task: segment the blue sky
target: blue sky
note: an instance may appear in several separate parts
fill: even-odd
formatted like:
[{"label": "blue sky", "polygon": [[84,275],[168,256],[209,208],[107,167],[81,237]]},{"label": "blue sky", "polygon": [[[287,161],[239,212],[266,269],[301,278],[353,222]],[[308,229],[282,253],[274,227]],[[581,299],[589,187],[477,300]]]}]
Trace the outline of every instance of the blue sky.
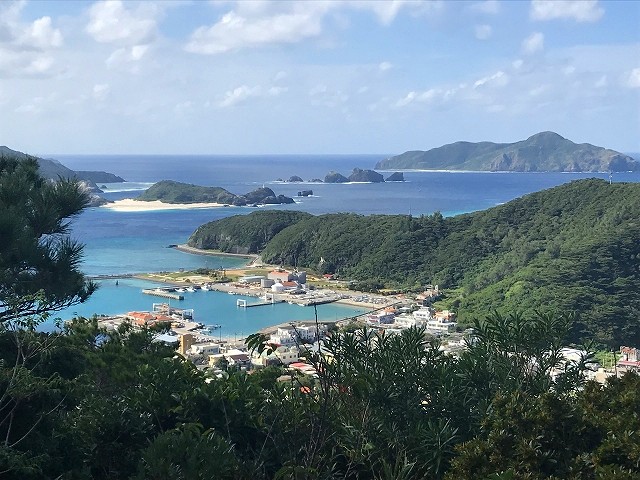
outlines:
[{"label": "blue sky", "polygon": [[552,130],[576,142],[586,142],[626,152],[640,152],[640,2],[556,1],[469,2],[455,1],[177,1],[4,1],[0,5],[0,145],[35,154],[76,153],[182,153],[186,154],[337,153],[396,153],[416,149],[424,150],[459,140],[509,142],[524,139],[540,131]]}]

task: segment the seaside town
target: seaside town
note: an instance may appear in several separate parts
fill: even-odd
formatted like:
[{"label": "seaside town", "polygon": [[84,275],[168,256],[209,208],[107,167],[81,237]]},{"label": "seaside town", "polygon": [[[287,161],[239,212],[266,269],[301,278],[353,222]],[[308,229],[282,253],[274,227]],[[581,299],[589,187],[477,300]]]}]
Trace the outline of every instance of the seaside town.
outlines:
[{"label": "seaside town", "polygon": [[[433,305],[443,295],[438,285],[427,285],[422,293],[411,295],[403,294],[377,295],[346,290],[344,283],[334,279],[331,274],[321,277],[323,288],[314,285],[306,271],[289,271],[282,268],[275,268],[264,275],[242,275],[235,281],[217,283],[205,281],[208,277],[189,275],[179,284],[143,290],[147,295],[182,301],[184,292],[205,292],[214,290],[245,297],[254,297],[255,301],[238,298],[236,308],[252,308],[286,302],[306,306],[335,302],[367,308],[366,313],[335,321],[302,321],[283,323],[259,330],[270,349],[249,349],[245,338],[224,338],[215,334],[221,325],[207,325],[194,320],[194,310],[172,307],[169,303],[155,302],[150,311],[133,311],[120,315],[100,317],[99,322],[108,329],[116,328],[124,323],[140,328],[163,326],[168,328],[155,336],[155,341],[175,345],[178,353],[201,369],[206,369],[214,376],[221,377],[229,367],[249,372],[269,366],[285,366],[290,372],[317,378],[316,368],[306,359],[309,351],[329,355],[322,343],[328,336],[347,331],[363,334],[367,331],[387,335],[396,335],[409,328],[423,329],[426,338],[439,340],[439,349],[449,355],[458,355],[473,338],[473,329],[462,329],[457,323],[455,312],[446,309],[438,310]],[[640,371],[640,349],[621,345],[619,352],[613,352],[608,362],[590,364],[587,377],[602,384],[611,376],[620,376],[628,371]],[[561,352],[566,362],[577,362],[587,353],[581,349],[565,347]],[[561,374],[563,367],[559,367],[551,375]],[[282,375],[281,380],[291,379],[291,375]]]}]

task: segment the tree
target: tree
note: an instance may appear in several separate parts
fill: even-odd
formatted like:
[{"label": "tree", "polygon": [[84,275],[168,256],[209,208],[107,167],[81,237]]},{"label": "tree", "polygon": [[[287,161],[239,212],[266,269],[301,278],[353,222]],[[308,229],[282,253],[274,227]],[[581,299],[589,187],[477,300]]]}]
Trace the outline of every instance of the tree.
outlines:
[{"label": "tree", "polygon": [[77,182],[70,180],[48,181],[39,176],[37,160],[0,157],[0,466],[0,474],[13,473],[21,477],[37,473],[46,455],[37,448],[51,425],[50,416],[67,401],[70,384],[58,373],[43,369],[42,361],[51,354],[54,337],[36,332],[35,327],[53,312],[85,300],[96,288],[92,282],[86,280],[79,267],[83,246],[69,238],[69,221],[88,205],[88,197]]},{"label": "tree", "polygon": [[6,328],[7,322],[18,322],[22,325],[40,321],[51,313],[86,300],[96,288],[95,284],[86,280],[79,268],[79,262],[82,256],[82,246],[69,238],[69,221],[88,205],[89,198],[76,181],[63,179],[53,182],[41,178],[37,173],[38,165],[35,159],[18,160],[14,158],[0,157],[0,323]]}]

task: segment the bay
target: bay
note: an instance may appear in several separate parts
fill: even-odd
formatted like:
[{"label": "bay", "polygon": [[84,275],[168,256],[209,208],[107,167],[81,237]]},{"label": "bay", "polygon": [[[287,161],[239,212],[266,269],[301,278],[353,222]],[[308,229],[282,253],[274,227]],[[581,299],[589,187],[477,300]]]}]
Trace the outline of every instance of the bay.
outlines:
[{"label": "bay", "polygon": [[[349,212],[365,215],[385,214],[427,215],[438,211],[447,216],[490,208],[526,194],[583,178],[609,179],[608,173],[515,173],[404,171],[405,182],[330,184],[308,182],[315,178],[323,179],[328,172],[334,170],[348,176],[354,167],[371,168],[386,155],[217,156],[99,155],[54,155],[56,159],[74,170],[103,170],[119,175],[128,181],[122,184],[106,184],[105,197],[111,199],[134,198],[155,181],[167,179],[207,186],[219,186],[237,194],[242,194],[264,185],[273,189],[275,193],[294,197],[297,204],[264,208],[299,210],[315,214]],[[193,255],[167,247],[173,244],[185,243],[192,232],[203,223],[233,215],[250,213],[256,210],[247,206],[190,210],[167,210],[147,212],[117,212],[102,208],[87,209],[74,221],[72,235],[86,245],[82,270],[89,275],[116,275],[143,272],[189,270],[200,268],[235,268],[246,262],[238,257]],[[150,310],[152,300],[141,292],[138,283],[121,282],[116,291],[111,283],[102,282],[102,288],[84,304],[58,313],[60,318],[69,318],[76,312],[81,315],[124,312],[135,309]],[[246,320],[257,328],[291,319],[288,314],[305,308],[286,304],[248,309],[249,314],[232,309],[219,314],[222,302],[208,302],[199,306],[195,314],[214,319],[218,316],[226,334],[234,330]],[[640,172],[613,174],[612,181],[640,182]],[[351,308],[336,305],[326,318],[353,315]],[[204,291],[184,300],[184,308],[190,308],[204,298]],[[298,190],[313,190],[313,197],[296,198]],[[284,182],[293,175],[303,177],[304,183]],[[208,299],[221,294],[206,292]],[[51,322],[44,328],[53,328]],[[387,176],[392,172],[380,172]]]}]

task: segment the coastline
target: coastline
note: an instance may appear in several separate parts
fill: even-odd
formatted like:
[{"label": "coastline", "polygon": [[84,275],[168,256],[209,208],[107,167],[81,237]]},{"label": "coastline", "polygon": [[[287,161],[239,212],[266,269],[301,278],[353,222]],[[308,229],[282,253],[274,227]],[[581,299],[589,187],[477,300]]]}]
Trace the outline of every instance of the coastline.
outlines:
[{"label": "coastline", "polygon": [[134,199],[121,199],[101,206],[101,208],[105,208],[113,211],[122,212],[145,212],[163,210],[178,210],[201,209],[223,207],[223,204],[215,203],[198,203],[180,204],[166,203],[159,200],[151,201],[142,201]]},{"label": "coastline", "polygon": [[222,252],[218,251],[201,249],[184,244],[179,244],[172,247],[178,250],[187,253],[195,254],[199,255],[216,256],[225,256],[230,257],[245,258],[251,261],[248,261],[247,265],[253,265],[261,257],[257,254],[245,254]]}]

